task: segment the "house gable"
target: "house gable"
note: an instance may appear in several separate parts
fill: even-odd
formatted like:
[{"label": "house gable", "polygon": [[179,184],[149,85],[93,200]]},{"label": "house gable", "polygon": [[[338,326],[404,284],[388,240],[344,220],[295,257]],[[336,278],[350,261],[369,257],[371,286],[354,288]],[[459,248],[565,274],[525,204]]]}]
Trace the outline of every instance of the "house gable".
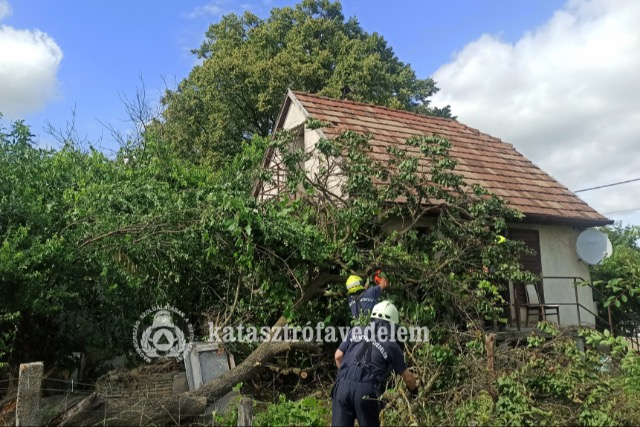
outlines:
[{"label": "house gable", "polygon": [[[308,129],[305,125],[307,118],[311,117],[304,107],[290,91],[286,98],[276,123],[277,125],[273,133],[283,130],[291,131],[297,134],[294,150],[302,149],[310,154],[303,167],[307,174],[311,177],[319,171],[321,161],[314,151],[317,142],[326,137],[322,129]],[[254,196],[261,200],[271,199],[277,196],[283,188],[286,177],[286,171],[282,164],[282,158],[277,149],[269,149],[263,161],[263,167],[273,172],[273,183],[261,182],[257,183],[253,192]],[[338,178],[331,178],[328,183],[328,188],[336,194],[340,194],[340,182]]]}]

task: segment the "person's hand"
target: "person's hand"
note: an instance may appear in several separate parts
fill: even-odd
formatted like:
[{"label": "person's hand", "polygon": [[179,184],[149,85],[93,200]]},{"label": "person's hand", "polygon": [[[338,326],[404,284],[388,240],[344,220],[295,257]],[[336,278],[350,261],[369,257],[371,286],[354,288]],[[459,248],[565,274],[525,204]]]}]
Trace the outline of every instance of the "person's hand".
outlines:
[{"label": "person's hand", "polygon": [[376,269],[372,276],[374,284],[380,286],[384,289],[388,286],[388,280],[386,274],[380,269]]},{"label": "person's hand", "polygon": [[375,284],[378,285],[382,279],[381,273],[382,273],[381,269],[376,269],[372,276]]}]

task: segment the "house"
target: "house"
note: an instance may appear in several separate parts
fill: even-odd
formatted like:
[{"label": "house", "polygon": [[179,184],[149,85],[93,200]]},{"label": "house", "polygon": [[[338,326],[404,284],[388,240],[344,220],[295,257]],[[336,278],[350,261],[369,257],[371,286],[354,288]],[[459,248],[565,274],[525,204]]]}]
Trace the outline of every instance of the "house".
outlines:
[{"label": "house", "polygon": [[[595,325],[596,310],[591,287],[575,285],[583,280],[590,280],[589,268],[576,255],[576,242],[580,232],[590,227],[607,225],[613,222],[596,211],[508,144],[496,138],[453,120],[428,116],[345,100],[337,100],[310,94],[289,91],[276,124],[275,132],[282,129],[297,131],[299,136],[295,144],[310,151],[321,138],[333,138],[348,129],[364,134],[375,135],[371,143],[375,155],[384,156],[386,146],[402,144],[409,137],[419,135],[437,135],[448,139],[452,146],[450,154],[457,162],[456,171],[462,174],[468,184],[477,183],[504,199],[510,206],[524,213],[524,219],[516,223],[508,224],[508,238],[522,241],[535,251],[535,255],[524,256],[521,261],[526,269],[543,277],[542,283],[537,284],[538,295],[548,304],[559,304],[561,325]],[[274,170],[275,183],[259,183],[254,190],[254,195],[262,200],[276,196],[286,177],[278,162],[278,154],[272,150],[265,155],[264,167]],[[518,318],[515,307],[528,303],[524,284],[509,284],[512,322]],[[334,124],[320,129],[306,129],[305,122],[309,117]],[[311,159],[304,167],[312,174],[317,164]],[[526,311],[520,307],[520,318],[524,319]]]}]

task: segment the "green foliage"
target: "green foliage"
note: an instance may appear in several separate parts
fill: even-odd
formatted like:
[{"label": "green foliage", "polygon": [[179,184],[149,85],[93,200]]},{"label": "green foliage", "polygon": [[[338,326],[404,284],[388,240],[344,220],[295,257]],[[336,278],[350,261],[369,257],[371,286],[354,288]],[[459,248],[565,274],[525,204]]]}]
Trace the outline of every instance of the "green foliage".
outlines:
[{"label": "green foliage", "polygon": [[269,404],[266,410],[255,415],[254,421],[256,425],[285,426],[324,426],[330,424],[331,412],[326,400],[319,400],[313,397],[304,398],[298,401],[289,401],[284,395],[280,395],[278,402]]},{"label": "green foliage", "polygon": [[[227,167],[213,169],[184,161],[154,128],[145,133],[143,146],[123,148],[113,160],[92,149],[83,150],[70,144],[57,151],[39,149],[30,142],[29,130],[18,122],[12,132],[4,133],[0,154],[2,209],[0,216],[0,293],[6,303],[1,314],[21,313],[16,328],[20,340],[12,343],[16,360],[40,357],[45,360],[65,360],[71,351],[95,351],[110,354],[132,353],[130,330],[140,314],[151,306],[169,304],[185,312],[197,328],[197,335],[206,335],[206,322],[262,326],[272,324],[281,314],[294,324],[317,323],[319,313],[331,326],[350,323],[344,296],[323,297],[329,274],[342,291],[344,274],[359,273],[367,276],[375,265],[389,273],[393,298],[411,323],[431,327],[433,339],[443,339],[452,325],[474,325],[499,317],[494,303],[500,301],[498,281],[523,277],[518,268],[518,243],[492,244],[508,218],[519,218],[496,197],[477,187],[467,188],[448,153],[449,142],[439,137],[412,138],[406,148],[390,149],[391,164],[382,164],[369,156],[369,138],[350,131],[317,145],[322,167],[312,180],[300,167],[309,154],[290,149],[294,135],[284,132],[272,141],[258,138],[244,148]],[[261,169],[261,160],[264,150],[277,150],[288,170],[286,185],[277,199],[259,204],[248,192],[257,178],[270,183],[270,172]],[[253,347],[239,342],[234,349],[239,357]],[[38,333],[25,333],[32,324],[39,324]],[[339,170],[339,184],[329,178]],[[371,170],[383,185],[373,184]],[[491,266],[494,272],[488,276],[483,266]],[[428,234],[419,229],[426,222]]]},{"label": "green foliage", "polygon": [[238,405],[239,399],[235,397],[234,401],[230,402],[224,413],[212,412],[212,421],[211,425],[214,427],[236,427],[238,424]]},{"label": "green foliage", "polygon": [[411,402],[392,393],[385,397],[388,403],[382,415],[385,425],[409,425],[417,420],[430,425],[610,425],[637,425],[640,420],[640,412],[637,407],[639,369],[640,363],[636,351],[624,350],[626,354],[603,354],[598,343],[587,344],[585,351],[578,350],[574,337],[565,335],[551,324],[541,323],[537,326],[544,334],[535,333],[535,345],[520,346],[505,342],[495,348],[494,371],[486,370],[486,356],[473,350],[469,351],[460,344],[469,340],[469,333],[450,338],[450,348],[457,348],[449,362],[448,371],[443,371],[434,360],[432,350],[425,351],[429,346],[423,344],[407,350],[415,362],[415,369],[423,388],[419,397]]},{"label": "green foliage", "polygon": [[5,313],[0,315],[0,369],[8,367],[8,364],[2,361],[11,353],[16,336],[16,329],[17,321],[19,318],[19,313]]},{"label": "green foliage", "polygon": [[617,355],[626,352],[629,343],[623,336],[616,336],[606,329],[602,332],[591,329],[580,330],[580,335],[584,337],[587,344],[595,347],[602,346],[606,346],[610,348],[612,354]]},{"label": "green foliage", "polygon": [[497,390],[499,397],[496,406],[496,414],[498,418],[498,424],[509,425],[544,425],[549,423],[551,417],[550,413],[542,411],[534,406],[534,402],[530,393],[526,386],[511,376],[507,376],[497,379]]},{"label": "green foliage", "polygon": [[[4,178],[0,185],[0,293],[3,303],[0,313],[3,333],[0,351],[6,361],[43,360],[47,363],[66,360],[72,351],[93,352],[92,359],[131,353],[131,329],[141,312],[155,305],[173,304],[197,322],[200,314],[209,310],[223,314],[228,305],[219,295],[232,299],[237,285],[238,270],[225,270],[226,265],[233,265],[234,253],[215,254],[218,236],[207,231],[208,220],[220,225],[225,206],[235,203],[245,209],[234,216],[242,222],[248,213],[244,200],[237,203],[235,194],[246,181],[233,180],[233,171],[212,171],[180,161],[167,145],[147,133],[144,147],[122,150],[114,160],[92,149],[84,150],[70,143],[56,151],[36,147],[26,126],[18,121],[0,135],[0,173]],[[250,150],[244,160],[247,164],[237,163],[236,175],[240,176],[242,167],[254,169],[259,162]],[[211,209],[218,199],[223,207]]]},{"label": "green foliage", "polygon": [[619,224],[600,229],[607,234],[612,242],[613,254],[604,260],[601,265],[591,267],[591,277],[593,284],[599,292],[595,293],[594,298],[598,305],[603,308],[605,312],[611,311],[614,326],[618,331],[632,333],[633,326],[640,324],[640,248],[638,244],[640,237],[640,226],[629,226],[623,227]]},{"label": "green foliage", "polygon": [[[514,241],[500,245],[494,244],[498,230],[503,230],[507,218],[519,218],[518,213],[507,208],[500,199],[477,187],[467,190],[448,153],[449,141],[438,137],[411,138],[406,147],[388,148],[389,161],[382,163],[368,154],[372,151],[369,137],[348,131],[332,140],[320,140],[315,154],[293,150],[296,135],[289,132],[280,132],[269,149],[287,168],[287,182],[276,198],[263,206],[267,211],[272,208],[289,210],[314,230],[313,244],[304,243],[300,232],[296,234],[297,245],[316,266],[339,266],[345,274],[355,273],[367,275],[374,266],[379,266],[388,273],[391,283],[401,284],[393,297],[415,323],[432,325],[440,322],[470,320],[496,320],[501,313],[496,304],[502,301],[499,284],[501,280],[526,277],[519,269],[517,255],[523,248]],[[319,163],[318,172],[310,177],[300,166],[311,159],[312,154]],[[274,183],[267,175],[262,185],[267,188]],[[494,266],[492,275],[485,274],[483,266]],[[437,216],[433,212],[440,201],[444,201]],[[295,258],[296,254],[282,253],[282,257]],[[430,233],[422,232],[426,224]],[[341,176],[337,182],[330,177]],[[307,255],[305,247],[313,248]],[[389,203],[398,199],[404,203]]]},{"label": "green foliage", "polygon": [[273,8],[268,18],[262,19],[249,11],[240,16],[233,14],[223,16],[219,22],[211,25],[200,48],[193,51],[201,61],[175,91],[167,91],[163,99],[165,107],[163,124],[155,123],[167,132],[168,140],[177,146],[182,155],[195,161],[210,157],[225,163],[241,150],[242,141],[248,142],[254,135],[268,136],[273,128],[287,89],[300,90],[338,98],[342,96],[342,88],[349,87],[351,91],[348,95],[350,99],[430,114],[450,116],[450,108],[436,109],[430,107],[428,98],[438,90],[432,79],[418,79],[410,66],[399,60],[382,36],[365,32],[355,18],[345,19],[340,3],[327,0],[304,0],[293,7]]},{"label": "green foliage", "polygon": [[640,373],[640,357],[637,352],[632,351],[628,351],[622,360],[621,365],[622,372],[624,373],[623,386],[625,390],[632,395],[640,397]]},{"label": "green foliage", "polygon": [[455,425],[461,425],[492,426],[496,424],[494,418],[495,404],[490,395],[486,391],[482,391],[479,396],[469,400],[456,410],[455,415]]}]

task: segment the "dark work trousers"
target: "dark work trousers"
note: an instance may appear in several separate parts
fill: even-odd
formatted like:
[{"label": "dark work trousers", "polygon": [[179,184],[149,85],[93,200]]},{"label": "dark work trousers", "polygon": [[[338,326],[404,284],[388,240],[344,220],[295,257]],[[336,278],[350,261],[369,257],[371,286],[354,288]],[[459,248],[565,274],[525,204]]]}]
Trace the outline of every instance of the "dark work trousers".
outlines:
[{"label": "dark work trousers", "polygon": [[341,373],[334,387],[332,394],[332,426],[337,427],[353,427],[356,418],[361,427],[380,426],[379,414],[381,409],[380,401],[376,400],[380,397],[380,389],[376,384],[375,380],[368,375],[360,366],[355,365],[350,367],[345,371]]}]

